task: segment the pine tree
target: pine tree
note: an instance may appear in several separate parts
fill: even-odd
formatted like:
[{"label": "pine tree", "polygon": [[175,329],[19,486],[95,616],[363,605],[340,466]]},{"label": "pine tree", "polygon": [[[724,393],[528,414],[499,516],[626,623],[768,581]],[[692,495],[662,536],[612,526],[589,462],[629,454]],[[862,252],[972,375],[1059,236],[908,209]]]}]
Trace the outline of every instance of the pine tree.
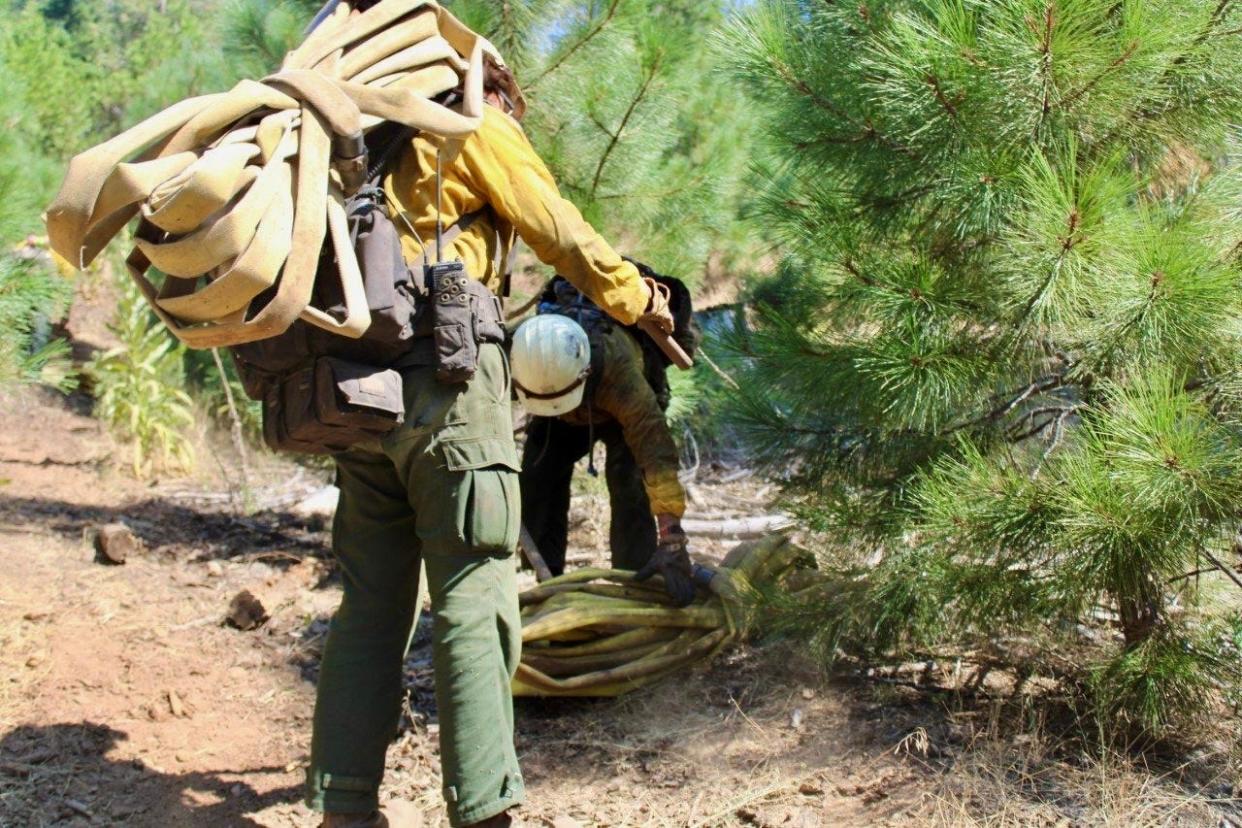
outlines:
[{"label": "pine tree", "polygon": [[231,67],[239,77],[262,78],[279,66],[285,55],[300,42],[309,23],[322,4],[313,0],[231,0],[222,7],[220,15],[221,24],[220,38]]},{"label": "pine tree", "polygon": [[815,601],[781,603],[786,621],[828,652],[867,655],[1017,636],[1048,664],[1101,604],[1114,617],[1119,640],[1072,676],[1091,692],[1104,722],[1158,731],[1213,704],[1219,683],[1238,680],[1238,592],[1226,577],[1242,496],[1242,294],[1239,276],[1241,171],[1233,163],[1233,126],[1242,114],[1242,10],[1231,0],[869,0],[853,4],[767,0],[734,26],[725,42],[736,69],[769,115],[770,183],[759,211],[766,234],[782,242],[786,254],[775,276],[755,286],[756,326],[735,343],[749,375],[731,413],[758,454],[785,468],[807,524],[839,542],[821,564],[836,576]]}]

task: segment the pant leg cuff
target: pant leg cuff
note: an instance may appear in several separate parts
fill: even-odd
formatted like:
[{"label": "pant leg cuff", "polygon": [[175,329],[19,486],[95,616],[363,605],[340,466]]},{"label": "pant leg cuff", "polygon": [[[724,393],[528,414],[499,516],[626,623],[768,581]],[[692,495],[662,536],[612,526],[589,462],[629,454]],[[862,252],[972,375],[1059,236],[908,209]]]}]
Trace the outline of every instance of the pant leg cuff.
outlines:
[{"label": "pant leg cuff", "polygon": [[344,777],[313,771],[308,773],[305,802],[308,807],[317,812],[349,814],[358,813],[371,813],[379,808],[378,786],[373,780],[353,777]]},{"label": "pant leg cuff", "polygon": [[448,804],[449,824],[455,828],[470,825],[491,818],[520,805],[525,801],[525,794],[524,789],[519,787],[511,791],[507,796],[501,797],[486,803],[462,809],[455,808],[452,803]]}]

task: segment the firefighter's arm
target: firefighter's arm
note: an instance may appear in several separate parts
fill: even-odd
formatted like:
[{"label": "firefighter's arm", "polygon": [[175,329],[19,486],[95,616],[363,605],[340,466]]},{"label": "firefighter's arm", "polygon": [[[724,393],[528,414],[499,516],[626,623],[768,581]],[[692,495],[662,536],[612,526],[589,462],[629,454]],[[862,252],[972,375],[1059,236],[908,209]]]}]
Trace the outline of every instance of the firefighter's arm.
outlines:
[{"label": "firefighter's arm", "polygon": [[594,401],[618,421],[625,440],[643,473],[644,484],[657,526],[657,545],[646,564],[635,575],[636,580],[643,581],[657,574],[662,576],[665,589],[679,607],[692,603],[695,595],[687,538],[680,525],[680,518],[685,512],[685,494],[678,478],[678,452],[655,394],[643,375],[641,351],[626,332],[614,329],[606,339],[605,373]]},{"label": "firefighter's arm", "polygon": [[614,329],[606,338],[605,372],[593,401],[596,406],[611,415],[620,425],[626,442],[643,474],[644,486],[648,495],[653,515],[680,519],[685,513],[685,491],[679,479],[679,455],[677,447],[655,393],[643,374],[641,351],[626,332]]},{"label": "firefighter's arm", "polygon": [[553,267],[614,318],[625,324],[634,324],[648,307],[650,293],[633,265],[623,260],[583,218],[575,206],[560,195],[554,180],[517,123],[502,112],[487,106],[481,128],[463,147],[462,160],[477,192],[485,193],[490,206],[511,225],[541,261]]}]

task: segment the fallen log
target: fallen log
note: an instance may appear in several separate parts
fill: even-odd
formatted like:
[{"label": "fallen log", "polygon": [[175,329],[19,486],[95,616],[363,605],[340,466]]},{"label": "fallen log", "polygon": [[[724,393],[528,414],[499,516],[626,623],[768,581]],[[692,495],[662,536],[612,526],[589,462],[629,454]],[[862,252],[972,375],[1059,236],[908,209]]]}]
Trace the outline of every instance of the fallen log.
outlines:
[{"label": "fallen log", "polygon": [[720,519],[714,519],[687,517],[681,520],[681,526],[686,533],[693,536],[716,538],[756,539],[789,528],[794,522],[790,516],[782,514]]}]

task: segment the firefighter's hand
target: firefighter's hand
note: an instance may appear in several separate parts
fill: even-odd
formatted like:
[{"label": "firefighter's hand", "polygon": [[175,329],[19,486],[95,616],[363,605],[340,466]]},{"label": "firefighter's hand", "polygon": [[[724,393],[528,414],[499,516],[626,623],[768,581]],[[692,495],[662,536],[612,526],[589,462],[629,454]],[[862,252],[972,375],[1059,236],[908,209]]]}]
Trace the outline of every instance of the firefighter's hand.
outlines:
[{"label": "firefighter's hand", "polygon": [[644,277],[643,281],[649,292],[649,298],[646,311],[640,318],[640,323],[651,323],[666,334],[674,333],[675,325],[670,305],[670,293],[669,288],[649,277]]},{"label": "firefighter's hand", "polygon": [[694,600],[695,592],[688,550],[687,538],[677,519],[671,516],[662,515],[657,518],[659,532],[657,548],[651,559],[635,576],[635,580],[643,581],[659,573],[663,578],[666,591],[679,607],[687,606]]}]

